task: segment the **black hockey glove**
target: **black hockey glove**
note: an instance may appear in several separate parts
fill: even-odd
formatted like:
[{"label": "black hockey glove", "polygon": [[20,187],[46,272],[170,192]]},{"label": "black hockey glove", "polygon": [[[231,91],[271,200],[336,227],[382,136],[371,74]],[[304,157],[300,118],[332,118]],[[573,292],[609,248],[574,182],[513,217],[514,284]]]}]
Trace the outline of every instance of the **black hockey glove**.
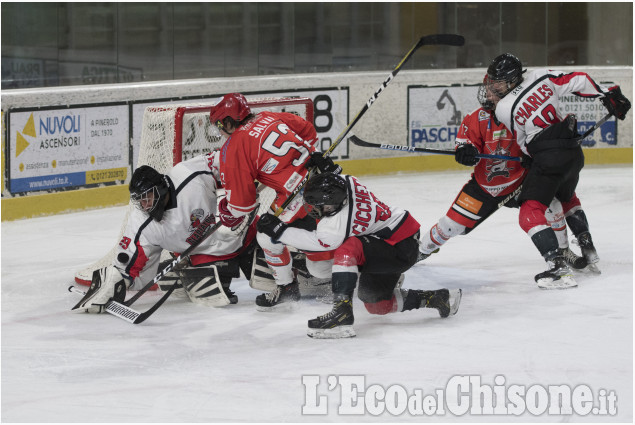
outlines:
[{"label": "black hockey glove", "polygon": [[624,121],[626,114],[631,108],[631,104],[629,100],[623,95],[619,86],[615,86],[610,88],[608,93],[600,100],[608,111],[610,113],[619,119]]},{"label": "black hockey glove", "polygon": [[274,215],[266,213],[260,217],[257,223],[257,231],[265,234],[271,237],[273,242],[277,242],[287,228],[287,225]]},{"label": "black hockey glove", "polygon": [[477,148],[473,145],[469,143],[465,143],[460,145],[456,148],[455,155],[455,161],[463,165],[469,166],[473,166],[477,164],[481,160],[475,156],[480,153]]},{"label": "black hockey glove", "polygon": [[342,170],[341,166],[337,165],[333,161],[329,156],[325,158],[321,152],[317,151],[312,153],[309,159],[305,165],[306,168],[317,167],[320,173],[330,172],[328,173],[340,174]]},{"label": "black hockey glove", "polygon": [[521,158],[521,166],[526,169],[528,169],[530,168],[533,161],[532,157],[527,155],[525,155],[523,154]]}]

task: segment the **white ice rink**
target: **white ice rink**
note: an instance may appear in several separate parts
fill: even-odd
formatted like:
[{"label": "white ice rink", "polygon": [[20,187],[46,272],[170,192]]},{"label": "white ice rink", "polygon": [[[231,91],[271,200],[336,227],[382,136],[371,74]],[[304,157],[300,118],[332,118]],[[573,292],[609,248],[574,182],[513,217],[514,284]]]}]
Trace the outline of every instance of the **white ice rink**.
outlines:
[{"label": "white ice rink", "polygon": [[[418,310],[384,316],[370,316],[358,300],[355,304],[357,338],[346,340],[314,340],[306,336],[306,321],[330,310],[330,306],[307,298],[289,311],[267,313],[255,311],[254,299],[260,293],[251,289],[243,278],[232,285],[239,297],[239,304],[219,309],[200,307],[173,297],[146,322],[135,326],[109,315],[72,314],[69,310],[80,297],[67,291],[76,270],[91,263],[112,247],[125,212],[123,207],[2,223],[2,358],[2,422],[573,422],[633,422],[633,181],[632,166],[585,167],[577,192],[582,201],[601,260],[602,275],[576,275],[580,287],[561,291],[538,290],[532,277],[545,268],[544,262],[517,222],[517,210],[502,209],[471,234],[450,240],[439,252],[407,272],[404,288],[463,288],[463,301],[457,316],[441,320],[435,310]],[[470,173],[464,172],[405,174],[361,179],[385,202],[408,208],[427,230],[447,209]],[[493,385],[496,377],[500,392],[510,398],[517,384],[535,398],[521,405],[521,416],[464,414],[451,401],[443,405],[445,413],[427,417],[414,407],[398,414],[408,400],[393,397],[384,407],[380,387],[395,395],[402,388],[412,400],[453,388],[458,376],[480,376],[482,384]],[[534,416],[530,407],[539,406],[550,385],[577,388],[577,403],[589,396],[595,408],[615,394],[617,415],[550,415],[548,411]],[[367,392],[358,394],[357,407],[367,409],[362,416],[345,407],[351,398],[345,384],[328,388],[327,380],[345,383],[362,375]],[[326,415],[303,415],[303,406],[312,407],[318,401],[329,410]],[[155,292],[140,299],[133,307],[143,311],[158,299]],[[320,378],[317,388],[303,386],[303,375],[307,383]],[[502,400],[500,408],[513,407],[511,401]],[[587,385],[591,393],[579,394]]]}]

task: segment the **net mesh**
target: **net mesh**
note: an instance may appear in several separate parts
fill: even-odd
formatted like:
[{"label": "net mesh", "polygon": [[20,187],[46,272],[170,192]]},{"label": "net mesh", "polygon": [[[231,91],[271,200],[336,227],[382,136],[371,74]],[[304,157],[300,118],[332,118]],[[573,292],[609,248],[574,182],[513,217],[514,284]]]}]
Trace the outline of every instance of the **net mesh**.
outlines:
[{"label": "net mesh", "polygon": [[[147,107],[144,111],[139,152],[135,168],[144,165],[149,165],[164,175],[177,163],[222,147],[225,139],[208,118],[213,104],[190,103],[192,104],[173,104]],[[313,102],[306,98],[264,98],[262,99],[248,99],[252,112],[256,113],[266,110],[277,112],[284,111],[294,113],[313,123]],[[93,271],[112,264],[116,250],[115,246],[100,259],[76,272],[75,282],[86,285],[91,283]],[[264,213],[273,201],[276,192],[268,188],[259,192],[260,214]],[[116,243],[120,241],[133,205],[129,203]],[[170,257],[165,251],[161,261]]]}]

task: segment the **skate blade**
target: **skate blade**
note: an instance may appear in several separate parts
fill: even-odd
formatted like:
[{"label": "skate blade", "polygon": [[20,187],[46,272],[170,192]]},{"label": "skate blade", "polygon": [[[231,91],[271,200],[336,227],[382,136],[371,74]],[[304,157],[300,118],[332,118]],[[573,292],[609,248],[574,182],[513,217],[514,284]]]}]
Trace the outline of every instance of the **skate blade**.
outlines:
[{"label": "skate blade", "polygon": [[264,306],[256,306],[256,310],[260,312],[267,312],[288,311],[292,310],[297,306],[298,302],[299,301],[285,301],[287,302],[280,303],[270,307]]},{"label": "skate blade", "polygon": [[318,329],[308,328],[307,335],[312,338],[317,339],[332,339],[349,338],[357,336],[352,325],[347,325],[345,326],[339,326],[335,328],[329,329]]},{"label": "skate blade", "polygon": [[556,280],[550,278],[546,278],[538,279],[536,282],[539,288],[548,290],[555,289],[567,289],[578,286],[576,282],[571,275],[565,275]]},{"label": "skate blade", "polygon": [[601,270],[598,268],[597,263],[592,263],[594,264],[588,264],[585,268],[578,270],[581,272],[586,273],[597,274],[597,275],[601,274]]},{"label": "skate blade", "polygon": [[458,312],[462,297],[462,291],[463,290],[459,289],[458,290],[453,292],[451,290],[450,294],[452,299],[453,297],[453,301],[451,305],[449,316],[453,316],[454,315]]}]

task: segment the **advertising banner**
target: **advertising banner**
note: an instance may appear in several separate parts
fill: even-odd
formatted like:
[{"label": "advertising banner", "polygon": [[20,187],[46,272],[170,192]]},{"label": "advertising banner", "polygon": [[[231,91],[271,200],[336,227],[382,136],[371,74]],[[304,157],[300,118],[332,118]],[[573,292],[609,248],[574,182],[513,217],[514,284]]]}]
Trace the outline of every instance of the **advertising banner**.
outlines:
[{"label": "advertising banner", "polygon": [[[454,148],[454,142],[461,122],[465,115],[480,107],[477,98],[478,86],[456,86],[440,87],[408,86],[408,140],[410,146],[445,150]],[[591,127],[608,112],[598,99],[587,99],[572,95],[560,98],[560,115],[575,114],[578,120],[578,132],[582,134]],[[605,147],[617,145],[617,127],[615,118],[611,118],[592,134],[583,141],[582,145],[588,147]]]},{"label": "advertising banner", "polygon": [[9,173],[9,191],[15,193],[59,189],[125,181],[129,167],[129,119],[127,104],[117,106],[106,106],[11,112],[9,116],[8,141]]}]

